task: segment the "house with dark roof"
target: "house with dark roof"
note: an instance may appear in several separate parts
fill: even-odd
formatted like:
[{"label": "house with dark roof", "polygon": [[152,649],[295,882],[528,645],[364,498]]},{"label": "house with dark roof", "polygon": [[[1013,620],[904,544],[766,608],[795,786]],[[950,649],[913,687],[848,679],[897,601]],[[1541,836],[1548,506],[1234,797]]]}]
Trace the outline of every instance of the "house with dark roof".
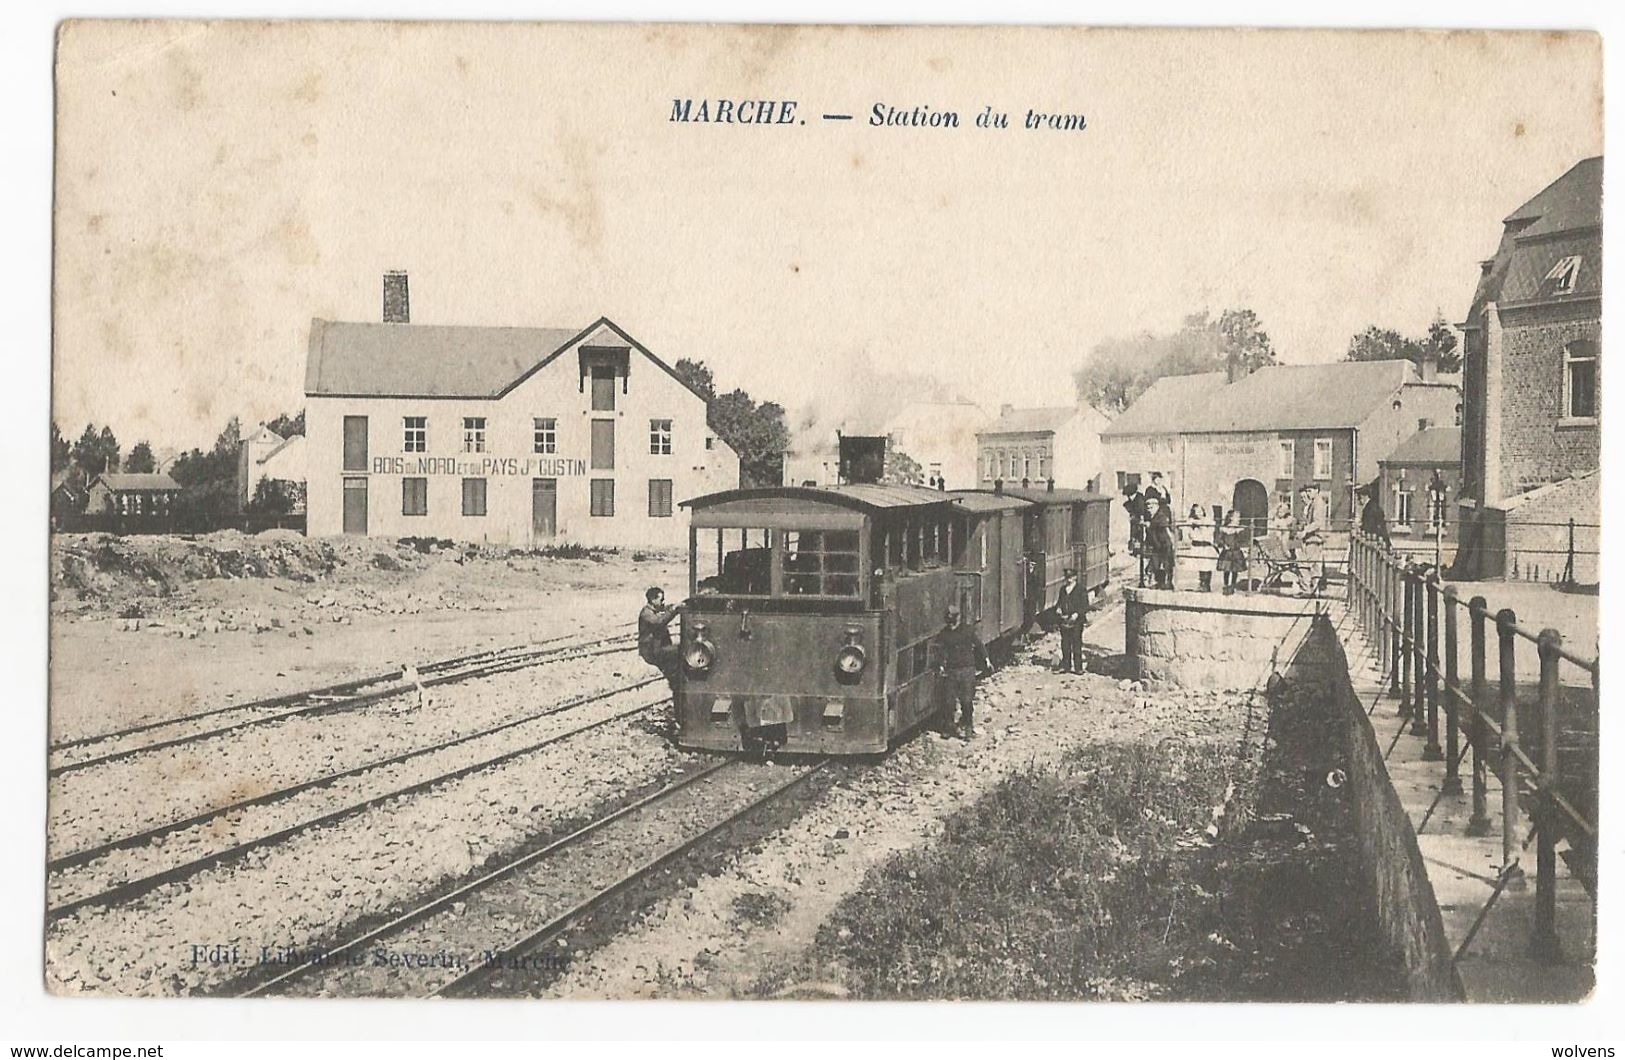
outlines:
[{"label": "house with dark roof", "polygon": [[86,514],[112,515],[125,519],[158,520],[170,518],[182,487],[166,473],[119,473],[107,472],[95,477],[87,489]]},{"label": "house with dark roof", "polygon": [[[1434,540],[1436,527],[1444,541],[1455,542],[1458,523],[1453,510],[1460,493],[1461,473],[1461,428],[1457,426],[1433,426],[1418,431],[1401,443],[1379,462],[1378,495],[1387,518],[1391,538],[1414,537]],[[1434,496],[1441,486],[1443,504],[1436,503]]]},{"label": "house with dark roof", "polygon": [[1051,482],[1064,488],[1097,489],[1100,483],[1101,465],[1100,434],[1112,422],[1102,412],[1088,405],[1018,408],[1006,404],[997,418],[976,434],[977,466],[980,470],[979,488],[990,489],[997,483],[1015,487]]},{"label": "house with dark roof", "polygon": [[[1583,550],[1595,550],[1599,517],[1596,470],[1600,459],[1600,343],[1602,242],[1601,213],[1603,159],[1585,158],[1505,218],[1495,256],[1482,262],[1473,299],[1463,323],[1463,421],[1462,544],[1457,567],[1462,576],[1501,577],[1539,564],[1549,548],[1566,548],[1568,517],[1580,524]],[[1595,580],[1595,556],[1587,558],[1591,575],[1577,580]]]},{"label": "house with dark roof", "polygon": [[739,458],[707,425],[707,401],[662,360],[606,317],[577,329],[411,324],[405,274],[386,273],[383,323],[312,321],[306,370],[306,492],[308,533],[446,537],[457,540],[529,545],[566,541],[590,545],[686,546],[689,537],[683,499],[738,486]]},{"label": "house with dark roof", "polygon": [[[1221,372],[1160,378],[1101,433],[1102,458],[1119,492],[1131,483],[1144,487],[1152,472],[1162,473],[1177,516],[1183,518],[1198,502],[1214,516],[1235,507],[1245,518],[1261,525],[1282,499],[1291,497],[1296,515],[1304,487],[1313,485],[1321,519],[1344,529],[1353,511],[1353,487],[1376,477],[1380,461],[1415,432],[1438,425],[1454,425],[1459,402],[1459,385],[1455,377],[1440,375],[1433,364],[1396,360],[1267,366],[1247,374]],[[1126,520],[1120,506],[1114,506],[1114,532],[1126,537]]]}]

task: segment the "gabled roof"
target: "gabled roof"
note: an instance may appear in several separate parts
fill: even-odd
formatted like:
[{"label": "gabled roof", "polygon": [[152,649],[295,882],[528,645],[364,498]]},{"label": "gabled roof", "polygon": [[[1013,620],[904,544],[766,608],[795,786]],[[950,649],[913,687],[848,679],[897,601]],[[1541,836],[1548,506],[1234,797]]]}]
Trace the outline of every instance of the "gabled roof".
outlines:
[{"label": "gabled roof", "polygon": [[1111,423],[1102,433],[1103,437],[1176,432],[1207,399],[1211,392],[1225,384],[1225,374],[1220,372],[1165,376],[1157,380]]},{"label": "gabled roof", "polygon": [[[293,444],[296,440],[303,441],[304,435],[291,435],[281,441],[256,462],[263,465]],[[278,438],[274,432],[267,432]]]},{"label": "gabled roof", "polygon": [[1230,384],[1222,373],[1161,378],[1102,434],[1107,437],[1143,434],[1212,433],[1358,428],[1403,385],[1418,379],[1413,364],[1403,360],[1292,365],[1274,365],[1261,368]]},{"label": "gabled roof", "polygon": [[1018,409],[1002,412],[998,418],[981,430],[979,434],[1025,433],[1055,431],[1081,412],[1077,406],[1058,406]]},{"label": "gabled roof", "polygon": [[150,491],[172,491],[181,490],[181,486],[167,474],[157,473],[104,473],[95,479],[115,492]]},{"label": "gabled roof", "polygon": [[1462,458],[1461,443],[1461,427],[1431,427],[1420,430],[1402,442],[1378,463],[1393,465],[1406,464],[1460,464]]},{"label": "gabled roof", "polygon": [[672,368],[604,316],[584,329],[401,324],[312,320],[305,384],[306,395],[451,398],[499,398],[571,347],[605,327],[678,381],[683,382]]},{"label": "gabled roof", "polygon": [[286,440],[283,436],[272,430],[262,422],[251,434],[240,440],[244,444],[255,442],[263,438],[274,439],[277,444],[283,444]]}]

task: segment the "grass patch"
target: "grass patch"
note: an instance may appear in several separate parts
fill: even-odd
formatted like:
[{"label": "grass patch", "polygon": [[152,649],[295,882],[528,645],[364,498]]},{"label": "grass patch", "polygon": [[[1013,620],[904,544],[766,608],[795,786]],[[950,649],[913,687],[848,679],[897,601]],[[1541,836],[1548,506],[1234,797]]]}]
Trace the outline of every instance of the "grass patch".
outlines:
[{"label": "grass patch", "polygon": [[947,819],[940,841],[890,860],[838,909],[819,932],[819,954],[846,967],[860,996],[898,998],[1122,999],[1162,995],[1206,932],[1216,895],[1202,884],[1199,862],[1178,841],[1207,827],[1229,784],[1235,755],[1220,747],[1166,742],[1156,746],[1093,745],[1071,752],[1056,769],[1030,768],[1006,778],[983,799]]}]

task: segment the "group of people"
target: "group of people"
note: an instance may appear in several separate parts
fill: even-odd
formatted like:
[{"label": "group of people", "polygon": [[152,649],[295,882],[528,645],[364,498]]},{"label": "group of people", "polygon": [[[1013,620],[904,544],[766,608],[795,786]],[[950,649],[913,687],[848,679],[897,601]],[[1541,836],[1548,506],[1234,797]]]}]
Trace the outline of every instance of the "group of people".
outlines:
[{"label": "group of people", "polygon": [[[1191,504],[1184,522],[1176,522],[1169,492],[1160,471],[1151,473],[1149,486],[1142,492],[1135,481],[1125,486],[1123,504],[1130,517],[1129,550],[1141,562],[1140,587],[1173,589],[1175,564],[1182,552],[1197,574],[1199,591],[1211,592],[1215,570],[1221,574],[1223,592],[1233,594],[1240,575],[1249,568],[1247,552],[1252,534],[1237,510],[1231,508],[1217,524],[1203,504]],[[1268,521],[1268,530],[1283,542],[1289,558],[1312,568],[1320,567],[1327,531],[1316,487],[1309,485],[1302,489],[1301,517],[1295,515],[1291,498],[1282,495]],[[1374,491],[1366,489],[1369,500],[1361,522],[1368,522],[1375,506],[1378,531],[1386,537],[1386,521],[1376,504]],[[1300,591],[1317,591],[1324,575],[1303,575],[1293,567]]]}]

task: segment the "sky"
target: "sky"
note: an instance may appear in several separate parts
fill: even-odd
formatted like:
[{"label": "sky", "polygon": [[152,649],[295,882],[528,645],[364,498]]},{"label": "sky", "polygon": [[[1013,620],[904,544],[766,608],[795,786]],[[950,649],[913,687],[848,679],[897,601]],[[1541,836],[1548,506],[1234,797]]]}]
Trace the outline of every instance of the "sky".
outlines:
[{"label": "sky", "polygon": [[[59,37],[54,296],[54,416],[71,438],[90,420],[158,448],[208,446],[229,415],[251,424],[300,407],[310,319],[378,320],[384,270],[409,271],[414,323],[581,327],[607,315],[665,360],[704,359],[720,382],[795,410],[871,384],[861,364],[938,379],[988,408],[1071,401],[1072,374],[1099,340],[1175,326],[1190,312],[1245,306],[1256,311],[1285,362],[1340,359],[1351,335],[1373,324],[1419,334],[1439,311],[1459,321],[1506,215],[1582,158],[1602,152],[1601,49],[1595,35],[1179,30],[785,28],[155,22],[66,24]],[[673,98],[797,100],[796,124],[743,126],[670,122]],[[865,120],[874,104],[959,112],[958,129],[873,127]],[[1028,109],[1085,115],[1084,130],[1019,129]],[[1009,129],[979,130],[972,120],[986,105],[1011,116]]]}]

